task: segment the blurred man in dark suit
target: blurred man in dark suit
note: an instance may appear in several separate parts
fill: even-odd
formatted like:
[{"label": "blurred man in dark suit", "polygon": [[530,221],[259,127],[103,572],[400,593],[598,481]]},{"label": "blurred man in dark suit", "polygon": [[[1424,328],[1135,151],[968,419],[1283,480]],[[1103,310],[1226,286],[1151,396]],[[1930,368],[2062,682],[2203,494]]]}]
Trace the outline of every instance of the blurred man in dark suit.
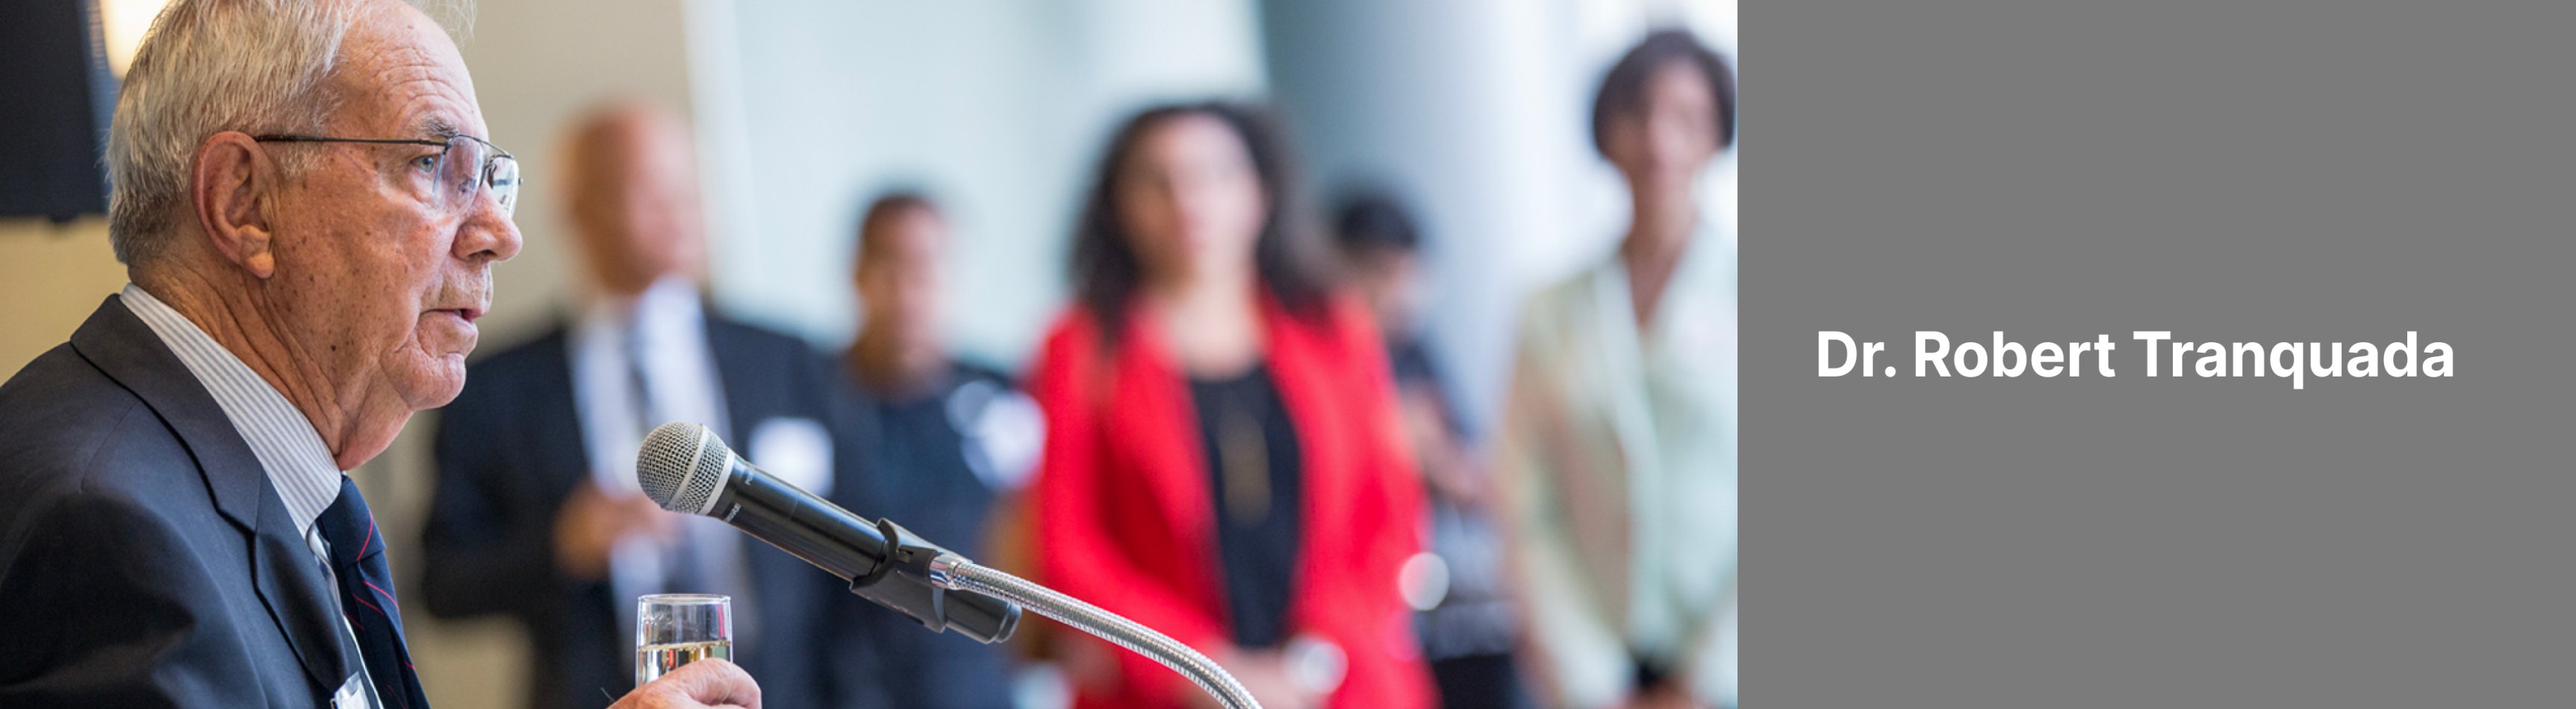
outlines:
[{"label": "blurred man in dark suit", "polygon": [[[382,452],[414,413],[457,397],[492,293],[491,264],[514,257],[522,242],[509,216],[517,190],[515,159],[491,144],[464,63],[447,35],[415,8],[381,0],[277,3],[179,1],[156,19],[125,81],[110,133],[111,241],[133,282],[103,303],[77,332],[0,387],[0,595],[0,707],[428,707],[406,646],[383,539],[349,471]],[[619,707],[759,706],[759,689],[727,662],[686,666],[619,702]]]},{"label": "blurred man in dark suit", "polygon": [[[941,256],[949,239],[949,224],[934,204],[917,193],[896,192],[874,200],[862,219],[853,278],[865,316],[858,336],[841,361],[843,371],[862,392],[856,401],[876,409],[879,488],[908,528],[972,558],[987,552],[985,530],[998,496],[1016,490],[1026,479],[1043,444],[1043,414],[999,371],[955,360],[944,348],[938,330]],[[999,649],[958,635],[923,633],[912,620],[873,605],[847,604],[869,624],[880,628],[888,676],[908,679],[887,687],[892,704],[905,707],[1001,707],[1010,705],[1008,673]]]},{"label": "blurred man in dark suit", "polygon": [[634,480],[635,453],[644,434],[666,421],[702,422],[738,444],[752,461],[806,489],[863,510],[858,444],[842,438],[851,432],[826,362],[798,340],[727,320],[705,304],[698,281],[704,245],[689,145],[679,120],[657,107],[621,103],[598,110],[576,125],[566,156],[571,220],[593,292],[565,325],[474,366],[470,385],[442,418],[434,444],[439,478],[425,536],[428,609],[444,618],[506,613],[526,628],[535,653],[530,707],[589,707],[633,682],[635,598],[657,592],[704,592],[733,596],[736,658],[768,680],[769,702],[778,706],[834,706],[873,687],[870,665],[845,632],[817,622],[834,605],[859,604],[831,577],[716,520],[662,512],[641,494]]}]

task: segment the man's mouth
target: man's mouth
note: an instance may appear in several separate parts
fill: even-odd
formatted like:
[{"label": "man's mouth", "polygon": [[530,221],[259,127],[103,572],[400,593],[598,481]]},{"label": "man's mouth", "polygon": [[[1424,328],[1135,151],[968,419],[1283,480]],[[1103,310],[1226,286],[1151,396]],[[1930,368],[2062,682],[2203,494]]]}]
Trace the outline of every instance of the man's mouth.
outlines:
[{"label": "man's mouth", "polygon": [[485,313],[481,308],[448,308],[431,311],[452,314],[469,324],[475,321]]}]

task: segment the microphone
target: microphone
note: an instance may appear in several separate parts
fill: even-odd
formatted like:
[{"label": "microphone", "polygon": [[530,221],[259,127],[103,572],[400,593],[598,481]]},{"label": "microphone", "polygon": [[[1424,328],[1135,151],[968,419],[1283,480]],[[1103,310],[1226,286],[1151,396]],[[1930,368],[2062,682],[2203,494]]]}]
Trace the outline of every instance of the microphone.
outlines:
[{"label": "microphone", "polygon": [[1012,636],[1022,610],[1018,605],[970,592],[951,593],[931,563],[941,557],[960,558],[885,519],[872,523],[824,499],[800,489],[743,460],[703,425],[672,421],[648,434],[638,452],[637,480],[646,495],[665,510],[714,517],[849,582],[851,592],[906,615],[934,631],[951,630],[984,643],[1002,642]]}]

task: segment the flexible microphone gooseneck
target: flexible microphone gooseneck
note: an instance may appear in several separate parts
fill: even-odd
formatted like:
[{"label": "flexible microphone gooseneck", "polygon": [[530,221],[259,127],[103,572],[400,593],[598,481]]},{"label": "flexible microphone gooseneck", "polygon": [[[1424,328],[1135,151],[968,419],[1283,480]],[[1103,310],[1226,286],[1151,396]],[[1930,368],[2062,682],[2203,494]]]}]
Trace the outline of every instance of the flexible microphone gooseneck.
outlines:
[{"label": "flexible microphone gooseneck", "polygon": [[1005,641],[1015,630],[1022,606],[1154,660],[1183,675],[1231,709],[1259,709],[1259,705],[1236,679],[1200,652],[1147,627],[1016,576],[982,566],[917,537],[887,519],[873,523],[780,480],[738,457],[704,425],[673,421],[649,433],[639,451],[637,480],[647,495],[665,510],[715,517],[850,582],[852,592],[911,617],[934,630],[953,630],[987,643]]}]

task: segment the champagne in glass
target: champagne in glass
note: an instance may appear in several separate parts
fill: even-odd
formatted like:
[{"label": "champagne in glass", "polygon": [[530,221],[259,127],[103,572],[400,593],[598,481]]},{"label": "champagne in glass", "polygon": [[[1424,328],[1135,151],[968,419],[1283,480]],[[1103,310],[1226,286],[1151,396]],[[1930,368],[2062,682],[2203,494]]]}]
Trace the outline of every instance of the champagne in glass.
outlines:
[{"label": "champagne in glass", "polygon": [[638,619],[636,684],[641,686],[690,662],[710,658],[732,660],[732,634],[730,624],[730,597],[707,594],[659,594],[640,597],[638,604]]}]

